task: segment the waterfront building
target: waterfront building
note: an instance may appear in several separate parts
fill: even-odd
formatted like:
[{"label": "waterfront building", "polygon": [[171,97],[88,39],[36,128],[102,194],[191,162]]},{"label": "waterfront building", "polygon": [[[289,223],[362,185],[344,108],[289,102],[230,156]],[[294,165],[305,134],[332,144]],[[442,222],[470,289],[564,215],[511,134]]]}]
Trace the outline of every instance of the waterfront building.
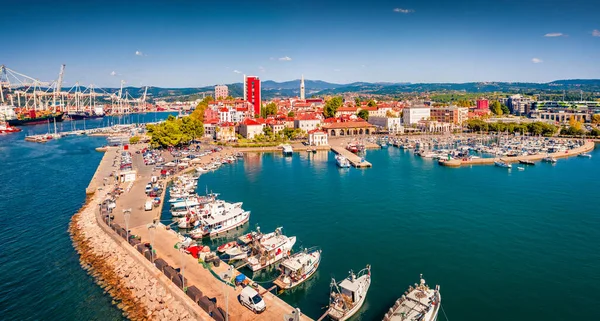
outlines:
[{"label": "waterfront building", "polygon": [[357,121],[350,121],[328,122],[322,125],[322,129],[328,133],[330,137],[341,136],[346,136],[369,135],[375,131],[375,126],[361,119]]},{"label": "waterfront building", "polygon": [[215,95],[215,99],[224,99],[229,96],[228,86],[226,85],[218,85],[214,87]]},{"label": "waterfront building", "polygon": [[266,121],[266,126],[269,126],[274,134],[276,134],[283,130],[285,127],[285,122],[283,121],[277,120],[273,118],[268,118]]},{"label": "waterfront building", "polygon": [[253,111],[254,115],[260,115],[261,107],[261,85],[259,77],[253,76],[248,76],[244,75],[244,100],[245,100],[251,103],[253,107]]},{"label": "waterfront building", "polygon": [[486,99],[478,99],[476,102],[476,108],[479,110],[488,110],[489,108],[489,101]]},{"label": "waterfront building", "polygon": [[261,134],[263,133],[263,129],[265,125],[262,121],[248,118],[247,118],[242,122],[241,122],[238,128],[240,135],[241,135],[245,138],[249,139],[253,139],[256,135]]},{"label": "waterfront building", "polygon": [[308,132],[319,127],[321,123],[321,120],[317,118],[313,113],[309,114],[297,115],[294,121],[294,128],[304,130],[302,131]]},{"label": "waterfront building", "polygon": [[301,100],[305,100],[305,88],[303,74],[301,78],[300,91],[300,98]]},{"label": "waterfront building", "polygon": [[358,110],[358,108],[356,107],[347,107],[343,106],[338,108],[335,114],[335,118],[340,117],[344,115],[348,115],[348,116],[357,114]]},{"label": "waterfront building", "polygon": [[368,120],[368,124],[369,123],[376,126],[381,129],[385,129],[392,134],[403,133],[405,128],[402,126],[402,119],[399,117],[386,117],[376,116],[372,117],[370,116]]},{"label": "waterfront building", "polygon": [[216,129],[216,125],[218,124],[219,120],[214,118],[213,119],[209,119],[205,118],[206,119],[203,124],[204,130],[204,137],[215,139]]},{"label": "waterfront building", "polygon": [[403,110],[403,123],[405,126],[415,124],[422,120],[428,120],[431,116],[431,108],[424,105],[418,106],[405,107]]},{"label": "waterfront building", "polygon": [[434,121],[449,123],[458,124],[462,124],[468,117],[468,108],[453,106],[448,107],[432,107],[430,112],[430,116],[431,120],[436,120]]},{"label": "waterfront building", "polygon": [[590,123],[592,119],[593,114],[589,113],[569,111],[563,110],[565,111],[546,111],[538,112],[532,115],[533,118],[538,118],[542,120],[550,121],[560,123],[568,123],[571,119],[575,119],[577,121],[585,123]]},{"label": "waterfront building", "polygon": [[421,131],[421,132],[432,133],[448,133],[452,131],[453,129],[457,128],[454,124],[450,123],[446,123],[440,122],[433,120],[425,120],[418,122],[416,125],[417,129]]},{"label": "waterfront building", "polygon": [[315,129],[308,132],[309,136],[309,145],[314,146],[324,146],[328,145],[328,134],[324,130],[316,129]]},{"label": "waterfront building", "polygon": [[215,131],[215,136],[214,136],[216,140],[226,142],[236,141],[237,139],[236,133],[235,124],[231,122],[224,122],[217,125]]},{"label": "waterfront building", "polygon": [[508,98],[507,102],[507,106],[512,114],[519,115],[527,115],[531,109],[534,102],[531,98],[524,97],[518,93],[517,95],[513,95]]}]

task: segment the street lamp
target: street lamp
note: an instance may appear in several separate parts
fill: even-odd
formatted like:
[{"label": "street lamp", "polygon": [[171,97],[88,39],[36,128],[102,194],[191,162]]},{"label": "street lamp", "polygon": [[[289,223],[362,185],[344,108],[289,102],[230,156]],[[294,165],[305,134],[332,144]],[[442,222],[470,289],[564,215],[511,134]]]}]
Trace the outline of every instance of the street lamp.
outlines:
[{"label": "street lamp", "polygon": [[131,214],[131,208],[127,209],[123,209],[124,217],[125,224],[126,228],[127,242],[129,242],[129,222]]},{"label": "street lamp", "polygon": [[150,238],[151,250],[151,261],[154,262],[153,258],[154,250],[154,241],[156,229],[157,225],[155,223],[151,223],[147,225],[147,226]]},{"label": "street lamp", "polygon": [[234,270],[232,265],[229,265],[227,271],[223,272],[220,276],[221,279],[224,280],[224,285],[223,287],[225,292],[226,302],[226,310],[225,321],[228,321],[228,309],[229,295],[229,291],[227,288],[228,284],[229,286],[229,281],[233,276],[233,270]]}]

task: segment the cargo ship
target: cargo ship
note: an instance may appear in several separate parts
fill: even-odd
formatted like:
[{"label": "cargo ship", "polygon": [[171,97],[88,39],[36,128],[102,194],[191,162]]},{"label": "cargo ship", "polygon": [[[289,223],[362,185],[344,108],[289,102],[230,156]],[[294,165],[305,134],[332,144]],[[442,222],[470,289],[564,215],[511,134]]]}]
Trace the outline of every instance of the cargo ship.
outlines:
[{"label": "cargo ship", "polygon": [[7,119],[6,122],[11,126],[19,126],[39,124],[43,124],[52,121],[60,122],[63,121],[64,112],[44,112],[38,113],[34,110],[30,110],[29,112],[17,114],[17,117],[13,119]]},{"label": "cargo ship", "polygon": [[73,112],[66,114],[73,120],[90,119],[101,118],[105,116],[103,115],[99,115],[94,113],[86,112]]}]

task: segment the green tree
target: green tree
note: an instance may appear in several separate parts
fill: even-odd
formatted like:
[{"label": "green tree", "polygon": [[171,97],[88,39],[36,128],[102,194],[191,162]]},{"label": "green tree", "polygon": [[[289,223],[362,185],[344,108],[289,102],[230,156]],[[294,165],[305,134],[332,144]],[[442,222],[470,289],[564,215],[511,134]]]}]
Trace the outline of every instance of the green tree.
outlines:
[{"label": "green tree", "polygon": [[359,117],[365,120],[366,121],[367,121],[369,117],[369,113],[368,111],[363,109],[358,112],[358,117]]},{"label": "green tree", "polygon": [[355,100],[355,104],[357,107],[361,106],[361,101],[360,97],[356,97]]},{"label": "green tree", "polygon": [[295,115],[296,114],[292,111],[290,111],[289,113],[288,111],[287,117],[294,117]]},{"label": "green tree", "polygon": [[263,128],[263,132],[266,137],[272,137],[273,135],[273,131],[271,127],[272,126],[266,126],[264,127]]},{"label": "green tree", "polygon": [[592,117],[591,123],[592,122],[594,124],[600,124],[600,114],[594,114]]},{"label": "green tree", "polygon": [[190,115],[191,117],[199,120],[204,123],[204,113],[210,102],[214,101],[215,100],[211,96],[207,96],[197,105],[195,109]]},{"label": "green tree", "polygon": [[132,136],[134,137],[130,137],[129,142],[131,144],[135,144],[139,143],[140,139],[140,137],[138,136]]},{"label": "green tree", "polygon": [[343,105],[343,98],[339,96],[338,97],[334,97],[328,100],[325,105],[324,110],[324,114],[326,118],[334,117],[337,111],[337,109]]},{"label": "green tree", "polygon": [[506,105],[502,104],[501,105],[501,109],[504,115],[505,114],[510,114],[510,110],[509,109]]},{"label": "green tree", "polygon": [[367,106],[370,107],[376,107],[377,105],[377,103],[372,99],[368,101]]},{"label": "green tree", "polygon": [[235,100],[233,99],[235,98],[230,95],[229,95],[224,99],[230,101]]},{"label": "green tree", "polygon": [[165,147],[178,146],[187,144],[194,139],[201,137],[204,131],[203,123],[199,120],[190,116],[188,116],[178,119],[173,116],[169,116],[167,120],[161,123],[153,125],[148,125],[147,128],[148,132],[151,137],[151,145],[154,147]]},{"label": "green tree", "polygon": [[496,101],[494,101],[490,104],[489,108],[492,113],[496,115],[502,115],[503,113],[503,111],[500,102]]},{"label": "green tree", "polygon": [[261,117],[263,118],[267,118],[267,116],[272,115],[276,115],[277,113],[277,106],[273,101],[262,108],[261,109]]}]

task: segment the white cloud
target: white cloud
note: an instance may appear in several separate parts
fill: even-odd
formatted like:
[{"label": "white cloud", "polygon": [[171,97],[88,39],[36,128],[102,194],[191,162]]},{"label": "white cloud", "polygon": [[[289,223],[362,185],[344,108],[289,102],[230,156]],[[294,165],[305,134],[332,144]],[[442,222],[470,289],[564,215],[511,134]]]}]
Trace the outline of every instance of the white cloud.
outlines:
[{"label": "white cloud", "polygon": [[531,61],[536,64],[538,63],[542,63],[543,61],[542,59],[536,58],[532,58],[532,59]]},{"label": "white cloud", "polygon": [[114,71],[113,71],[109,74],[112,76],[116,76],[118,74]]},{"label": "white cloud", "polygon": [[242,72],[236,69],[236,70],[233,71],[234,73],[241,74]]},{"label": "white cloud", "polygon": [[592,36],[596,37],[600,37],[600,30],[596,29],[595,28],[592,32]]},{"label": "white cloud", "polygon": [[280,61],[290,61],[293,59],[287,56],[285,56],[277,59]]},{"label": "white cloud", "polygon": [[144,54],[140,51],[139,50],[135,52],[135,55],[138,56],[143,56]]},{"label": "white cloud", "polygon": [[548,33],[543,36],[545,37],[560,37],[567,36],[562,33]]},{"label": "white cloud", "polygon": [[259,68],[259,71],[264,73],[265,71],[266,73],[266,69],[262,66],[257,67]]},{"label": "white cloud", "polygon": [[412,9],[395,8],[392,10],[397,13],[401,13],[406,14],[413,13],[416,11]]}]

